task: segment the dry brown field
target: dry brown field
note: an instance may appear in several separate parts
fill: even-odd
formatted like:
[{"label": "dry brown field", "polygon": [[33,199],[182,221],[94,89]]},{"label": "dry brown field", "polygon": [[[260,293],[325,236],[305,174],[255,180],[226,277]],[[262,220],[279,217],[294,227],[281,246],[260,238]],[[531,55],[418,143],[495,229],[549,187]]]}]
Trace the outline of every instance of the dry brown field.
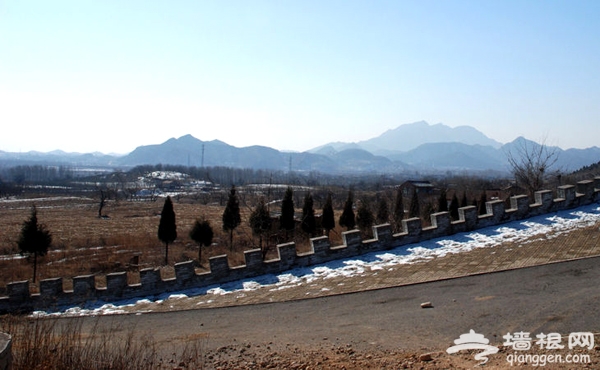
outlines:
[{"label": "dry brown field", "polygon": [[[45,224],[52,235],[53,243],[47,255],[38,259],[38,270],[37,281],[48,278],[63,277],[65,288],[69,288],[70,278],[82,275],[97,274],[97,285],[102,286],[104,274],[128,270],[129,283],[135,283],[139,276],[136,272],[141,268],[160,267],[163,278],[174,277],[173,265],[178,262],[193,260],[198,261],[198,247],[188,235],[196,219],[202,216],[209,220],[214,232],[213,246],[203,247],[201,260],[196,267],[199,272],[208,270],[208,259],[213,256],[227,254],[231,266],[244,264],[244,250],[258,248],[258,239],[253,236],[247,221],[252,208],[241,205],[242,223],[234,232],[234,245],[230,250],[228,234],[222,230],[221,220],[224,208],[218,204],[204,204],[192,198],[178,197],[173,199],[176,216],[178,239],[169,246],[169,264],[164,266],[165,246],[157,237],[158,225],[165,198],[160,198],[156,201],[108,201],[102,212],[107,218],[98,218],[98,199],[78,196],[38,196],[25,199],[4,199],[0,201],[0,294],[8,281],[32,280],[33,263],[26,258],[20,258],[17,243],[23,223],[29,218],[32,205],[36,206],[39,223]],[[267,258],[277,257],[275,244],[290,241],[286,239],[284,233],[274,233],[269,240]],[[310,247],[309,237],[298,231],[293,236],[298,252],[308,251]],[[341,231],[339,227],[330,233],[333,244],[341,243]],[[32,291],[36,291],[36,285],[32,283]]]}]

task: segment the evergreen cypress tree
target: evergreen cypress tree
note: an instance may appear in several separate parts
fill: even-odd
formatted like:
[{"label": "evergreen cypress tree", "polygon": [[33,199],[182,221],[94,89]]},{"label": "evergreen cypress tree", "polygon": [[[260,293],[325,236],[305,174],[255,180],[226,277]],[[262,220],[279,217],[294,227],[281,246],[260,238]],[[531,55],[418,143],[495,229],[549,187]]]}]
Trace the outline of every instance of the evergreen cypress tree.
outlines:
[{"label": "evergreen cypress tree", "polygon": [[427,223],[428,222],[431,220],[431,215],[436,212],[434,202],[430,200],[431,201],[427,201],[424,205],[424,208],[422,218],[424,221],[425,219]]},{"label": "evergreen cypress tree", "polygon": [[412,218],[420,217],[420,207],[418,194],[416,190],[414,190],[412,196],[409,211],[409,217]]},{"label": "evergreen cypress tree", "polygon": [[311,196],[310,192],[305,195],[302,213],[302,219],[301,226],[303,231],[310,236],[314,235],[316,228],[316,222],[314,212],[314,203],[312,195]]},{"label": "evergreen cypress tree", "polygon": [[236,192],[235,186],[231,186],[230,192],[226,206],[222,218],[223,230],[229,233],[229,238],[230,250],[233,250],[233,233],[234,229],[240,225],[241,221],[239,202]]},{"label": "evergreen cypress tree", "polygon": [[199,249],[198,259],[198,263],[201,263],[201,258],[202,246],[209,247],[212,243],[213,237],[214,235],[213,230],[208,220],[203,217],[202,219],[197,219],[189,235],[191,239],[195,241],[198,245]]},{"label": "evergreen cypress tree", "polygon": [[440,194],[438,201],[438,209],[437,207],[438,212],[447,212],[448,210],[447,197],[447,193],[446,189],[441,189]]},{"label": "evergreen cypress tree", "polygon": [[400,231],[402,225],[402,221],[404,218],[405,211],[404,209],[402,189],[398,186],[396,193],[396,197],[394,205],[393,217],[395,225],[396,231]]},{"label": "evergreen cypress tree", "polygon": [[322,212],[322,226],[326,231],[328,237],[331,230],[335,228],[335,220],[333,207],[332,202],[331,192],[329,192],[324,206]]},{"label": "evergreen cypress tree", "polygon": [[345,201],[344,208],[339,220],[339,225],[346,228],[348,230],[353,229],[356,225],[354,212],[353,209],[353,194],[351,190],[348,193],[347,201]]},{"label": "evergreen cypress tree", "polygon": [[281,207],[280,224],[279,226],[281,230],[286,230],[286,237],[288,237],[288,233],[294,230],[295,225],[294,220],[294,209],[293,192],[292,188],[288,186],[283,199]]},{"label": "evergreen cypress tree", "polygon": [[459,202],[455,192],[452,198],[449,210],[450,214],[452,220],[458,220],[459,218]]},{"label": "evergreen cypress tree", "polygon": [[480,215],[484,215],[487,214],[487,206],[486,204],[487,200],[487,196],[485,191],[483,191],[480,198],[479,207],[479,213]]},{"label": "evergreen cypress tree", "polygon": [[176,219],[171,198],[167,196],[162,209],[161,216],[158,229],[158,239],[165,243],[165,265],[169,264],[168,263],[168,249],[169,243],[173,242],[177,238],[176,223]]},{"label": "evergreen cypress tree", "polygon": [[263,253],[263,259],[266,254],[266,248],[263,249],[263,242],[262,244],[263,234],[266,233],[271,227],[271,221],[270,214],[267,208],[264,199],[265,198],[261,198],[255,209],[251,214],[249,220],[250,226],[253,232],[253,234],[259,237],[259,247]]},{"label": "evergreen cypress tree", "polygon": [[468,205],[468,200],[467,195],[465,190],[463,193],[463,194],[461,202],[460,207],[467,207]]},{"label": "evergreen cypress tree", "polygon": [[361,202],[361,203],[357,210],[356,223],[359,228],[363,233],[367,233],[369,228],[373,226],[375,218],[367,202]]},{"label": "evergreen cypress tree", "polygon": [[34,261],[33,282],[36,283],[37,267],[37,257],[46,255],[52,242],[52,236],[44,224],[38,224],[37,213],[36,207],[33,205],[31,212],[30,218],[23,223],[20,236],[18,240],[18,246],[21,255],[33,255]]},{"label": "evergreen cypress tree", "polygon": [[380,200],[378,207],[376,219],[379,224],[384,224],[389,222],[389,207],[387,202],[385,198],[383,196]]}]

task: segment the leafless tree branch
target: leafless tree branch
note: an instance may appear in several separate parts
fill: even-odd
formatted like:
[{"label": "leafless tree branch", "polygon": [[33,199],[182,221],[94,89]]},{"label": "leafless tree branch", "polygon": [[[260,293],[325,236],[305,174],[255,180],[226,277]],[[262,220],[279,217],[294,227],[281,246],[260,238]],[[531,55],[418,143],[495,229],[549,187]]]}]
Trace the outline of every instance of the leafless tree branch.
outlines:
[{"label": "leafless tree branch", "polygon": [[547,179],[554,173],[559,172],[554,167],[557,162],[559,153],[556,147],[551,147],[546,144],[545,137],[540,144],[535,143],[525,140],[521,140],[517,142],[516,146],[506,152],[507,158],[512,170],[517,185],[524,187],[531,197],[537,191],[542,189]]}]

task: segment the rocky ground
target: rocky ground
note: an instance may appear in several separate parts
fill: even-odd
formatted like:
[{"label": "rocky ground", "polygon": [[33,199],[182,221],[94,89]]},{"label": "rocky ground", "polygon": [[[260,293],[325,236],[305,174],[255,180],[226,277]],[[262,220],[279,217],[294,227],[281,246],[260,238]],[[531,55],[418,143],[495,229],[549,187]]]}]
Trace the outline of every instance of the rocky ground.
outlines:
[{"label": "rocky ground", "polygon": [[[232,345],[209,352],[204,364],[206,368],[223,369],[345,369],[420,369],[424,370],[451,369],[468,369],[479,368],[486,369],[529,368],[568,369],[598,369],[600,365],[600,347],[596,346],[595,351],[578,350],[571,353],[591,356],[592,361],[584,364],[564,363],[560,364],[543,362],[537,357],[537,362],[532,361],[510,364],[507,360],[508,351],[501,349],[498,354],[491,356],[488,362],[482,365],[473,358],[477,351],[468,351],[458,354],[450,355],[443,351],[424,352],[394,351],[371,351],[367,353],[355,350],[351,344],[339,345],[331,345],[325,344],[316,349],[310,350],[301,350],[296,348],[279,351],[273,350],[272,345]],[[543,351],[533,350],[526,353],[534,356],[541,356],[549,354]],[[185,369],[185,363],[181,363],[181,369]],[[562,355],[567,357],[568,353],[563,351]]]}]

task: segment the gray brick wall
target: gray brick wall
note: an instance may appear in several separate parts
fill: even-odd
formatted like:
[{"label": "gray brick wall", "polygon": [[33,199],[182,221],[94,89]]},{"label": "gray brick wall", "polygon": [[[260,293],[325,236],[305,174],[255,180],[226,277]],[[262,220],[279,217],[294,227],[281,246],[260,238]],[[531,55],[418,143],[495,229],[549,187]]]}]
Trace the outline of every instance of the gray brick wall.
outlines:
[{"label": "gray brick wall", "polygon": [[459,209],[459,220],[452,221],[447,211],[431,215],[432,226],[423,229],[420,219],[416,218],[403,220],[403,231],[394,235],[389,224],[373,226],[374,239],[362,240],[359,230],[350,230],[342,234],[343,245],[333,246],[326,236],[311,239],[312,251],[298,254],[294,243],[278,244],[277,249],[279,257],[268,261],[263,261],[261,250],[245,251],[245,266],[230,267],[227,256],[216,256],[209,259],[210,272],[198,274],[195,270],[193,261],[184,262],[175,264],[175,278],[162,279],[159,269],[144,269],[140,271],[140,284],[128,285],[126,272],[113,273],[106,275],[106,288],[98,288],[92,275],[73,278],[73,291],[64,291],[62,278],[47,279],[40,281],[40,293],[31,295],[28,281],[7,283],[7,297],[0,297],[0,312],[18,312],[52,308],[62,305],[77,305],[94,300],[114,300],[152,295],[195,287],[203,287],[266,274],[282,272],[291,268],[317,264],[370,252],[384,250],[429,239],[522,219],[537,215],[569,209],[600,201],[600,178],[579,182],[576,186],[572,185],[561,186],[557,189],[558,197],[553,200],[553,192],[548,190],[536,192],[534,204],[530,204],[527,196],[515,196],[510,199],[510,209],[505,209],[505,201],[491,201],[486,204],[487,214],[479,216],[476,207],[470,206]]}]

